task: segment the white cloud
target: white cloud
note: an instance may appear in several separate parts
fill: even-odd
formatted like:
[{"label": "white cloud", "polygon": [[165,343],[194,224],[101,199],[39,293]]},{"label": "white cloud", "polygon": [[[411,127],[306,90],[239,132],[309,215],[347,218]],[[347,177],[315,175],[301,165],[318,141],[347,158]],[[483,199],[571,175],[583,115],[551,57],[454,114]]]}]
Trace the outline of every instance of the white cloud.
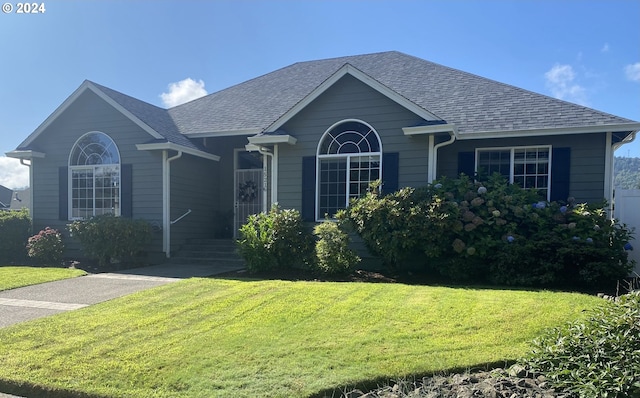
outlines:
[{"label": "white cloud", "polygon": [[638,63],[627,65],[625,68],[625,72],[627,79],[632,80],[630,81],[640,82],[640,62],[636,62]]},{"label": "white cloud", "polygon": [[586,89],[580,85],[574,82],[576,75],[571,65],[565,65],[555,64],[550,70],[545,73],[545,76],[547,87],[551,92],[554,97],[584,105],[587,103],[586,93]]},{"label": "white cloud", "polygon": [[28,187],[29,183],[29,167],[22,165],[18,159],[4,157],[0,157],[0,184],[11,189],[16,189]]},{"label": "white cloud", "polygon": [[163,102],[166,107],[171,107],[179,105],[203,96],[208,94],[204,87],[205,83],[201,80],[196,81],[190,78],[188,78],[181,81],[168,84],[169,92],[167,93],[162,93],[160,96]]},{"label": "white cloud", "polygon": [[603,47],[601,48],[601,52],[604,53],[608,52],[610,49],[609,43],[604,43]]}]

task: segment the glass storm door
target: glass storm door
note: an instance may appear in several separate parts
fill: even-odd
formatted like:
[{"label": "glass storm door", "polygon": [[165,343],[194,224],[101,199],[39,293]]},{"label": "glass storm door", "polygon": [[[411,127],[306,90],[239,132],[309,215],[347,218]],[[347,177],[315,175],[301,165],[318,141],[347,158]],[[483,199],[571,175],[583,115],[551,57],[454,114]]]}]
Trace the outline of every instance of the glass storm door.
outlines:
[{"label": "glass storm door", "polygon": [[263,162],[262,155],[256,152],[236,151],[236,158],[235,180],[234,231],[234,237],[238,237],[238,231],[250,215],[260,213],[263,209]]}]

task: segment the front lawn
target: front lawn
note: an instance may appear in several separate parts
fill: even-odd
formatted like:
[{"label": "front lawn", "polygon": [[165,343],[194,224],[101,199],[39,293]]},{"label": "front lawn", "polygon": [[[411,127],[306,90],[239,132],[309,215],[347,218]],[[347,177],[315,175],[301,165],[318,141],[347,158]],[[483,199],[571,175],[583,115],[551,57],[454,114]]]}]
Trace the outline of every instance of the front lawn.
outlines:
[{"label": "front lawn", "polygon": [[37,391],[23,388],[34,385],[41,387],[44,396],[73,396],[71,392],[111,397],[306,397],[337,387],[354,387],[356,383],[436,372],[519,358],[527,350],[529,342],[544,329],[581,316],[582,311],[593,307],[600,299],[582,294],[415,286],[380,283],[253,281],[192,278],[78,310],[13,326],[0,330],[0,389],[37,397]]},{"label": "front lawn", "polygon": [[85,271],[75,269],[63,268],[33,267],[25,266],[0,266],[0,291],[31,285],[86,275]]}]

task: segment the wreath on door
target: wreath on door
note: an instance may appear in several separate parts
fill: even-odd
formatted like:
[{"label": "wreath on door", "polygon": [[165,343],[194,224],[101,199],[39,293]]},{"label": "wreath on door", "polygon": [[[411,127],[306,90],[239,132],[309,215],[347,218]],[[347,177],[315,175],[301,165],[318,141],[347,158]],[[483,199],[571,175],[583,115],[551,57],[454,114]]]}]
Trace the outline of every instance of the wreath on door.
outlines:
[{"label": "wreath on door", "polygon": [[241,202],[252,202],[257,196],[258,189],[257,186],[253,181],[250,180],[239,184],[238,197]]}]

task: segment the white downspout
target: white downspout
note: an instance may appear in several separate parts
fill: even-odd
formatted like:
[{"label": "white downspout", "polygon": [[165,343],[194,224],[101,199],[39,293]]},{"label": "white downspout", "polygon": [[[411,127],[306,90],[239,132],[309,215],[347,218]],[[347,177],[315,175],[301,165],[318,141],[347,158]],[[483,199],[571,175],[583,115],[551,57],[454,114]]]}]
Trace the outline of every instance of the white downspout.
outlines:
[{"label": "white downspout", "polygon": [[277,144],[275,144],[273,149],[274,149],[272,161],[272,178],[271,182],[272,186],[271,193],[271,204],[273,205],[278,202],[277,196],[278,190],[278,178],[279,148]]},{"label": "white downspout", "polygon": [[33,174],[32,163],[31,165],[32,160],[30,159],[29,158],[29,163],[25,163],[25,159],[20,157],[20,161],[21,165],[26,166],[29,168],[29,205],[28,212],[29,210],[29,215],[33,221],[34,214],[33,216]]},{"label": "white downspout", "polygon": [[606,150],[605,156],[604,185],[604,197],[608,203],[608,213],[610,218],[614,217],[613,216],[613,166],[614,158],[613,154],[614,150],[612,143],[612,133],[607,131],[605,144]]},{"label": "white downspout", "polygon": [[182,151],[178,151],[176,155],[172,157],[168,157],[168,150],[163,150],[163,251],[165,252],[166,258],[170,258],[171,227],[170,212],[170,162],[179,158],[182,156]]},{"label": "white downspout", "polygon": [[434,136],[430,134],[429,141],[429,155],[432,155],[432,159],[429,162],[430,166],[428,176],[428,182],[430,183],[437,178],[437,159],[438,149],[444,146],[452,144],[455,140],[456,137],[454,132],[450,132],[450,139],[448,140],[432,146],[434,141]]},{"label": "white downspout", "polygon": [[272,189],[271,204],[273,204],[273,193],[274,195],[273,185],[275,177],[274,166],[274,154],[270,152],[264,147],[259,147],[258,152],[264,156],[263,165],[263,188],[262,186],[263,194],[263,212],[269,212],[269,207],[267,201],[267,184],[268,176],[267,157],[271,160],[272,179]]},{"label": "white downspout", "polygon": [[[607,155],[611,156],[611,167],[609,171],[606,170],[607,164],[606,162],[605,167],[605,188],[606,186],[606,179],[609,178],[611,182],[610,183],[612,187],[611,190],[611,198],[607,199],[609,203],[609,215],[612,219],[614,216],[614,207],[613,184],[614,186],[613,178],[613,174],[615,158],[615,151],[624,145],[633,142],[636,138],[638,131],[633,131],[626,139],[622,141],[615,144],[611,144],[612,140],[612,133],[608,133],[607,139],[607,143],[608,151]],[[607,161],[605,158],[605,162]]]}]

